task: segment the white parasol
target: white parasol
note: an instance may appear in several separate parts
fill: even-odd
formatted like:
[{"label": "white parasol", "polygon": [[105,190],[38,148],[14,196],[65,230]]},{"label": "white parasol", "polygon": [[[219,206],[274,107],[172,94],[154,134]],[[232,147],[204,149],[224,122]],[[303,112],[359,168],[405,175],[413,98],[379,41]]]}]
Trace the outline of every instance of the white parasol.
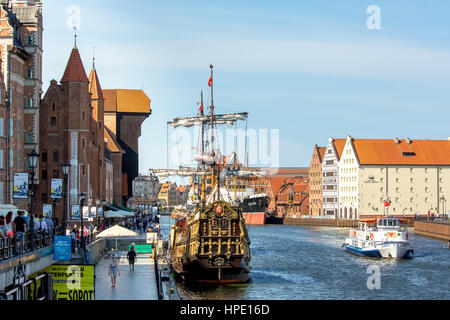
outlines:
[{"label": "white parasol", "polygon": [[133,237],[138,236],[138,233],[122,227],[118,225],[109,228],[103,231],[97,235],[97,238],[108,237],[115,237],[116,239],[116,251],[117,249],[117,237]]}]

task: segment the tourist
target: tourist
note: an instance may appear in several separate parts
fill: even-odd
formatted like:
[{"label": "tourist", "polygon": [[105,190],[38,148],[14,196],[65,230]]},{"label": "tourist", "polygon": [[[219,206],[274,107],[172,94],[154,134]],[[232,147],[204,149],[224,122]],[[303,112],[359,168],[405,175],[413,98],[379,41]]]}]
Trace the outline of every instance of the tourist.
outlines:
[{"label": "tourist", "polygon": [[45,219],[45,222],[47,226],[47,231],[48,229],[49,233],[52,233],[53,229],[55,225],[51,217],[49,216],[48,215]]},{"label": "tourist", "polygon": [[69,226],[67,226],[65,233],[66,236],[71,236],[71,230]]},{"label": "tourist", "polygon": [[38,220],[34,222],[34,230],[36,231],[40,231],[42,232],[47,230],[47,226],[45,222],[44,220],[43,222],[43,215],[40,215]]},{"label": "tourist", "polygon": [[[14,219],[13,224],[13,228],[14,232],[21,244],[22,250],[21,250],[23,253],[24,238],[24,234],[26,231],[26,223],[24,218],[23,217],[23,211],[19,210],[18,212],[17,210],[17,217]],[[12,214],[11,210],[7,215],[7,222],[10,218],[11,219]],[[10,215],[10,217],[8,220],[8,215]]]},{"label": "tourist", "polygon": [[112,288],[115,288],[117,274],[120,275],[120,272],[118,267],[116,263],[116,259],[113,255],[113,258],[110,265],[109,266],[108,276],[109,275],[111,276]]},{"label": "tourist", "polygon": [[134,249],[134,244],[132,244],[128,253],[127,254],[128,261],[129,263],[130,271],[134,271],[134,267],[135,261],[137,257],[137,255]]},{"label": "tourist", "polygon": [[5,219],[3,215],[0,215],[0,237],[2,237],[6,236],[6,232]]}]

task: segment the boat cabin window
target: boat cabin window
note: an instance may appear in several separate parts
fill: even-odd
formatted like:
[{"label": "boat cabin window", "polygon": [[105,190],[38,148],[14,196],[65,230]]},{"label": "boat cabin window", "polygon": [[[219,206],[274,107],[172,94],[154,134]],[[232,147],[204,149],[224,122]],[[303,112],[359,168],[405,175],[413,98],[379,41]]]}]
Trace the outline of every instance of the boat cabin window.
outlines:
[{"label": "boat cabin window", "polygon": [[393,226],[393,220],[388,220],[388,226]]},{"label": "boat cabin window", "polygon": [[214,229],[218,229],[218,221],[214,219],[215,220],[211,220],[211,228]]}]

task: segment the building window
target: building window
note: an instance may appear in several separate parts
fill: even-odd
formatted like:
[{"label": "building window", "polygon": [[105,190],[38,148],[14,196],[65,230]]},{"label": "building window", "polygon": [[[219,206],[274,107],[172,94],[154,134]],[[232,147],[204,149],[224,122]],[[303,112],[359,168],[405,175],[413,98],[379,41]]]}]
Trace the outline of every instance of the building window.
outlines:
[{"label": "building window", "polygon": [[41,179],[43,180],[47,180],[47,170],[42,170],[41,175]]},{"label": "building window", "polygon": [[52,111],[55,111],[55,102],[53,102],[52,105]]},{"label": "building window", "polygon": [[42,162],[47,162],[47,153],[46,152],[42,152],[41,156]]},{"label": "building window", "polygon": [[4,150],[0,150],[0,169],[4,169]]},{"label": "building window", "polygon": [[27,45],[34,45],[34,36],[32,35],[28,35],[27,38]]},{"label": "building window", "polygon": [[47,199],[48,201],[47,197],[47,193],[42,193],[41,198],[43,204],[47,203]]},{"label": "building window", "polygon": [[0,137],[4,137],[4,118],[0,118]]},{"label": "building window", "polygon": [[14,166],[14,149],[10,148],[9,158],[10,164],[10,168],[13,168]]},{"label": "building window", "polygon": [[26,133],[25,138],[25,143],[33,143],[33,134],[31,133]]},{"label": "building window", "polygon": [[51,117],[51,126],[56,126],[56,117]]},{"label": "building window", "polygon": [[59,156],[57,151],[54,151],[52,155],[53,157],[53,162],[59,162]]},{"label": "building window", "polygon": [[25,107],[28,108],[33,108],[33,100],[32,98],[28,98],[26,99],[26,103]]},{"label": "building window", "polygon": [[53,169],[53,178],[59,178],[59,170],[57,169]]},{"label": "building window", "polygon": [[33,79],[33,70],[32,69],[28,69],[27,72],[27,79]]}]

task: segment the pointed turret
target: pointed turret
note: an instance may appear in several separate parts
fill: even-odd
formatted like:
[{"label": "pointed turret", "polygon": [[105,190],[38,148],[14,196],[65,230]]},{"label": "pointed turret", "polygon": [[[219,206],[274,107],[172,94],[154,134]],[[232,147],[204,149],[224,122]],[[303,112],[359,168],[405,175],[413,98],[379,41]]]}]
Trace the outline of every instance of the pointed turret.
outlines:
[{"label": "pointed turret", "polygon": [[103,99],[103,94],[102,90],[95,67],[93,66],[89,76],[89,91],[91,94],[91,98],[94,99]]},{"label": "pointed turret", "polygon": [[60,82],[62,83],[73,82],[89,82],[80,56],[77,48],[74,45],[68,62],[63,76]]}]

